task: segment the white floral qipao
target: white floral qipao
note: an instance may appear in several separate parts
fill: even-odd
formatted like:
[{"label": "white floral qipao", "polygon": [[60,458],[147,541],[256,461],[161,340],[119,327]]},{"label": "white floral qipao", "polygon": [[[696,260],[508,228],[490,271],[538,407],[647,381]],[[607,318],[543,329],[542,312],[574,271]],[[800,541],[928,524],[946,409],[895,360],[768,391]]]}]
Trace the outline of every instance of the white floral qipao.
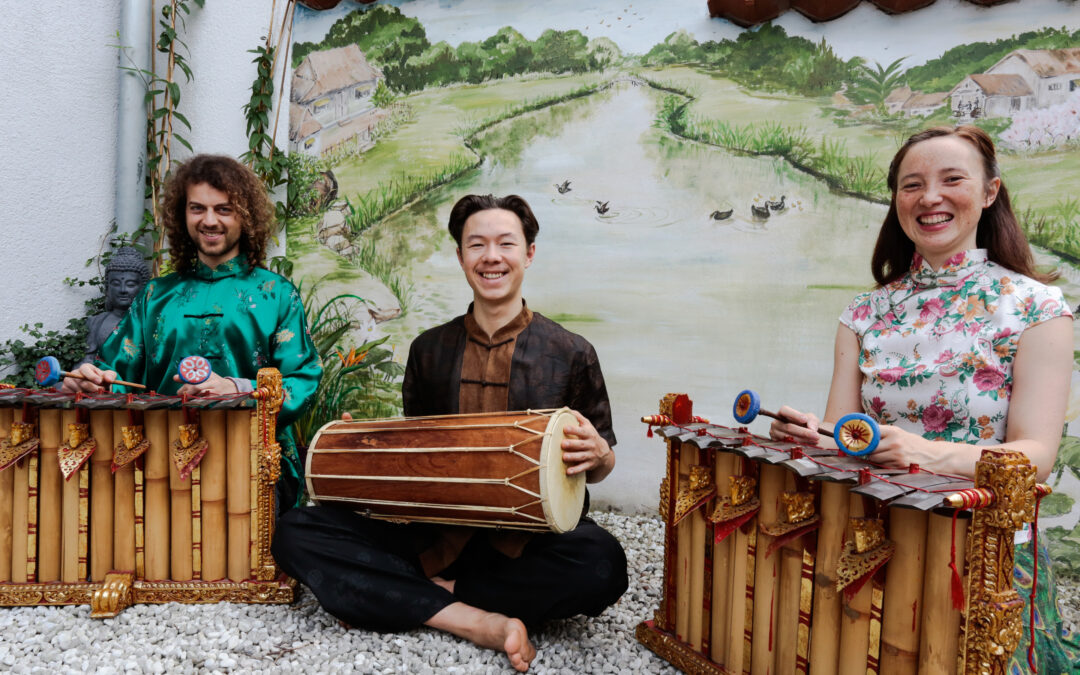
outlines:
[{"label": "white floral qipao", "polygon": [[863,409],[880,423],[894,425],[930,439],[977,444],[993,444],[1005,442],[1005,427],[1013,379],[1012,367],[1019,340],[1025,329],[1055,317],[1072,315],[1060,291],[987,260],[986,249],[974,249],[954,255],[936,272],[916,252],[908,273],[891,284],[857,296],[839,318],[860,339],[859,367],[863,374],[861,393]]}]

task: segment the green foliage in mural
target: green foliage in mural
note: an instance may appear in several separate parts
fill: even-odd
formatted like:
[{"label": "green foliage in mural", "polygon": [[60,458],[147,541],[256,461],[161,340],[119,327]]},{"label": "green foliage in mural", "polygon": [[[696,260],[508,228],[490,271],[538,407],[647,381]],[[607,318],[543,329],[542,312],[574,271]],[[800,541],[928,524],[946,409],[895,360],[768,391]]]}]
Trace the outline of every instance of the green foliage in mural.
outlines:
[{"label": "green foliage in mural", "polygon": [[334,24],[323,41],[318,43],[304,42],[295,46],[292,61],[296,68],[310,52],[356,44],[368,60],[382,70],[388,87],[395,92],[408,93],[428,87],[462,83],[475,84],[489,80],[532,72],[562,74],[603,70],[619,63],[623,56],[617,45],[608,38],[589,39],[578,30],[546,30],[534,41],[529,41],[512,27],[502,27],[491,37],[479,42],[463,42],[455,48],[445,42],[431,44],[423,27],[416,19],[404,16],[396,7],[384,5],[353,11]]},{"label": "green foliage in mural", "polygon": [[1055,492],[1042,499],[1040,506],[1040,517],[1052,517],[1064,515],[1071,511],[1075,502],[1074,498],[1062,492]]},{"label": "green foliage in mural", "polygon": [[781,90],[812,96],[829,94],[838,89],[842,83],[854,79],[861,60],[855,59],[844,62],[823,39],[817,44],[803,37],[789,36],[783,28],[767,22],[757,30],[744,31],[737,39],[699,43],[684,29],[673,33],[649,51],[642,59],[642,65],[694,64],[704,66],[750,88],[776,91]]},{"label": "green foliage in mural", "polygon": [[1074,578],[1080,576],[1080,525],[1070,531],[1060,526],[1048,528],[1042,531],[1039,541],[1047,546],[1050,557],[1054,563],[1055,572]]},{"label": "green foliage in mural", "polygon": [[939,57],[907,71],[906,78],[912,89],[929,92],[948,91],[970,74],[984,72],[1013,50],[1020,49],[1053,49],[1075,47],[1080,39],[1080,30],[1070,33],[1065,29],[1045,28],[1038,31],[1031,31],[990,42],[976,42],[959,45],[947,50]]},{"label": "green foliage in mural", "polygon": [[886,112],[885,105],[886,99],[892,91],[904,84],[904,74],[900,67],[906,57],[902,57],[883,67],[880,63],[875,62],[874,67],[864,64],[857,67],[854,85],[847,91],[847,97],[852,101],[859,104],[870,104],[875,106],[882,115]]}]

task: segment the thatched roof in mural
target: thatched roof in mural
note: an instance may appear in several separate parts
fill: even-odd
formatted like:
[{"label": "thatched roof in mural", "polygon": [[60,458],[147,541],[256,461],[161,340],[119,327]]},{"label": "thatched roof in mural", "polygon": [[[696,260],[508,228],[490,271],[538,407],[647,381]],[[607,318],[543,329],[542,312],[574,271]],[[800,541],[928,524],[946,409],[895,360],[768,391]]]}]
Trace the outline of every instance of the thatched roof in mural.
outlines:
[{"label": "thatched roof in mural", "polygon": [[1069,74],[1080,74],[1080,48],[1064,48],[1066,49],[1037,50],[1019,49],[1011,52],[987,71],[992,71],[1000,64],[1012,58],[1017,58],[1023,61],[1041,78],[1054,77]]},{"label": "thatched roof in mural", "polygon": [[918,93],[912,96],[903,103],[903,109],[907,110],[938,107],[942,106],[949,95],[949,92],[937,92],[926,94]]},{"label": "thatched roof in mural", "polygon": [[1020,75],[1010,74],[974,74],[969,76],[983,91],[987,96],[1025,96],[1032,95],[1033,91],[1025,80]]},{"label": "thatched roof in mural", "polygon": [[912,95],[912,90],[906,85],[893,89],[884,100],[885,104],[887,105],[891,103],[899,104],[908,100]]},{"label": "thatched roof in mural", "polygon": [[[836,19],[859,5],[862,0],[702,0],[711,16],[723,18],[743,27],[753,26],[775,19],[790,9],[797,11],[813,21],[820,22]],[[887,13],[898,14],[920,9],[934,3],[934,0],[867,0]],[[338,5],[342,0],[299,0],[300,4],[316,10],[330,9]],[[985,6],[999,4],[1006,0],[966,0],[974,4]],[[368,5],[376,0],[356,0]]]},{"label": "thatched roof in mural", "polygon": [[350,87],[362,82],[373,81],[383,75],[379,70],[370,65],[356,44],[350,44],[343,47],[311,52],[304,59],[294,71],[291,96],[292,101],[307,102],[321,96]]},{"label": "thatched roof in mural", "polygon": [[289,129],[289,139],[295,141],[309,136],[321,130],[322,126],[314,117],[307,108],[294,102],[290,102]]}]

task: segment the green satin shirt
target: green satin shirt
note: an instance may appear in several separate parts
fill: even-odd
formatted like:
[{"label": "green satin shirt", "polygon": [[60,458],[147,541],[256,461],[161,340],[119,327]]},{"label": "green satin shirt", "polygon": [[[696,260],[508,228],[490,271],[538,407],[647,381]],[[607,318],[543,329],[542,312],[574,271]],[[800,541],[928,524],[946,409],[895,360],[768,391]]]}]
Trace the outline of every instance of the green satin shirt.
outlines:
[{"label": "green satin shirt", "polygon": [[150,280],[99,352],[97,366],[117,372],[119,379],[142,383],[162,394],[175,394],[182,384],[172,380],[181,359],[192,354],[206,357],[217,375],[253,380],[261,367],[273,367],[282,372],[284,401],[278,420],[278,440],[282,443],[283,470],[299,481],[303,474],[290,428],[312,402],[322,374],[320,359],[308,331],[303,305],[295,287],[283,277],[262,268],[248,268],[242,254],[211,269],[200,261],[191,272],[171,274]]}]

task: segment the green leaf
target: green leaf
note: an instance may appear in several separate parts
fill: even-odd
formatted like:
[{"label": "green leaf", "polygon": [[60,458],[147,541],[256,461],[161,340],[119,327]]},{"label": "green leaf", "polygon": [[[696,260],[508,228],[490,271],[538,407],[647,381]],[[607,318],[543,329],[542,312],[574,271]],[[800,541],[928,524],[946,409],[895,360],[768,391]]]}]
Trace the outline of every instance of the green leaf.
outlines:
[{"label": "green leaf", "polygon": [[1054,492],[1041,500],[1039,513],[1040,517],[1053,517],[1068,514],[1072,509],[1075,502],[1074,498],[1062,492]]}]

